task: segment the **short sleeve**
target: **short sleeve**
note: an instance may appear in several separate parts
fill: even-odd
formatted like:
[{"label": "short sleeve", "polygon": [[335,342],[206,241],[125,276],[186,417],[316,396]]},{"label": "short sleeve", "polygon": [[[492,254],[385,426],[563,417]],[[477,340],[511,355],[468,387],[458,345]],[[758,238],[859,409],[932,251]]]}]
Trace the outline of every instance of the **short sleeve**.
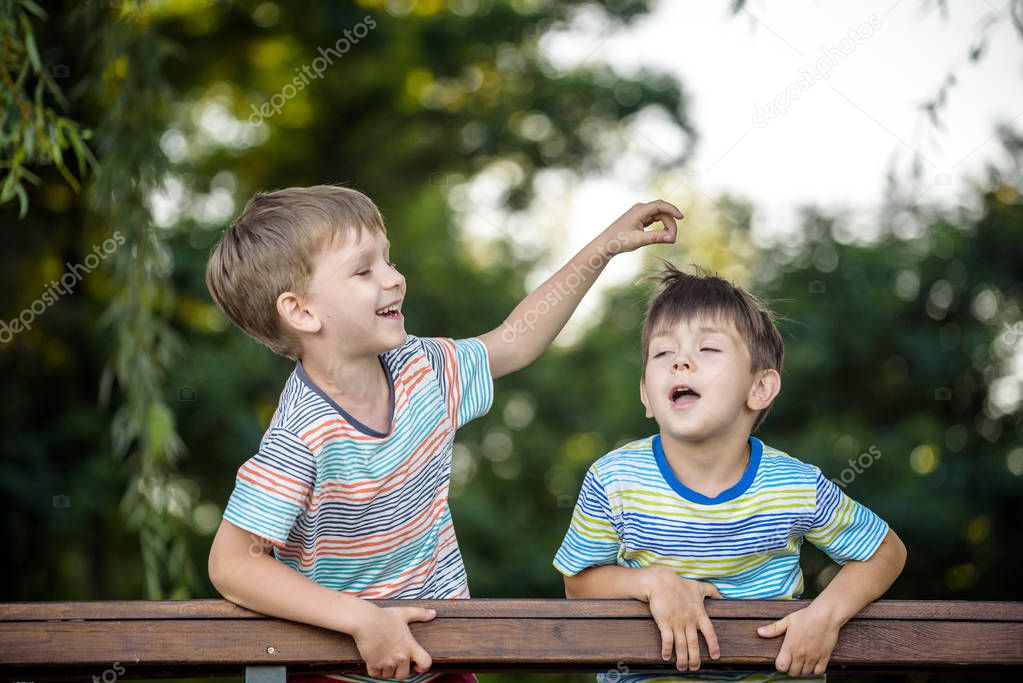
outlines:
[{"label": "short sleeve", "polygon": [[448,412],[456,429],[474,419],[488,413],[493,401],[493,379],[490,371],[488,354],[485,344],[478,338],[455,340],[444,338],[425,338],[421,341],[440,382]]},{"label": "short sleeve", "polygon": [[591,566],[616,565],[621,543],[621,539],[613,523],[611,506],[595,467],[591,467],[585,476],[567,533],[553,560],[554,567],[565,576],[573,576]]},{"label": "short sleeve", "polygon": [[284,544],[297,517],[308,507],[316,476],[315,459],[308,447],[295,435],[285,430],[272,429],[264,438],[257,453],[241,465],[237,473],[235,486],[224,513],[224,519],[245,530],[278,544]]},{"label": "short sleeve", "polygon": [[805,537],[840,565],[850,560],[864,561],[872,556],[887,534],[889,527],[880,517],[848,496],[833,482],[825,477],[817,467],[815,516]]}]

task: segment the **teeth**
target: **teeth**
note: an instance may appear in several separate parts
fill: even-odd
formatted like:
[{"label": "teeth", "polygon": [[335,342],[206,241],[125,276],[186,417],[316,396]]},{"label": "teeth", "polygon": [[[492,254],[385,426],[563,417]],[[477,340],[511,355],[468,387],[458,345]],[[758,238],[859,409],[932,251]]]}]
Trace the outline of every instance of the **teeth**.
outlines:
[{"label": "teeth", "polygon": [[379,315],[385,315],[391,313],[398,312],[398,306],[392,306],[381,310],[376,313]]}]

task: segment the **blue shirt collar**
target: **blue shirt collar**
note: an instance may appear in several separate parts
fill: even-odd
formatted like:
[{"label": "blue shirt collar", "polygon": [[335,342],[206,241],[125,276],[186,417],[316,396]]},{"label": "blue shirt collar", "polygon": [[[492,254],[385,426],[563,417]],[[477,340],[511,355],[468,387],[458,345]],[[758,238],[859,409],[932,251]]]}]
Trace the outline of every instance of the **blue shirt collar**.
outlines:
[{"label": "blue shirt collar", "polygon": [[743,475],[737,483],[713,497],[709,497],[691,489],[679,481],[667,460],[662,446],[660,434],[653,437],[652,446],[657,465],[664,479],[669,486],[682,497],[693,502],[708,505],[717,504],[733,500],[743,494],[753,482],[759,466],[763,449],[763,443],[755,437],[749,436],[750,454],[749,462]]}]

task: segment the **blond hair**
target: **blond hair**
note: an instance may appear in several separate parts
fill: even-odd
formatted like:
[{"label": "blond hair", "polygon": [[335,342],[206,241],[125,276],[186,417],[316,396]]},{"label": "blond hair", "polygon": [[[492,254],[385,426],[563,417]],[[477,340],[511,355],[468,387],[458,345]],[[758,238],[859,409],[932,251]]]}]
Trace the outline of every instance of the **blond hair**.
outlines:
[{"label": "blond hair", "polygon": [[294,360],[299,359],[300,349],[298,337],[286,328],[277,310],[277,298],[284,292],[306,293],[315,256],[336,239],[354,235],[358,240],[364,228],[386,233],[382,217],[376,205],[365,195],[355,190],[333,185],[320,185],[311,187],[296,187],[255,195],[213,249],[206,270],[206,284],[213,298],[226,315],[243,331],[275,352]]}]

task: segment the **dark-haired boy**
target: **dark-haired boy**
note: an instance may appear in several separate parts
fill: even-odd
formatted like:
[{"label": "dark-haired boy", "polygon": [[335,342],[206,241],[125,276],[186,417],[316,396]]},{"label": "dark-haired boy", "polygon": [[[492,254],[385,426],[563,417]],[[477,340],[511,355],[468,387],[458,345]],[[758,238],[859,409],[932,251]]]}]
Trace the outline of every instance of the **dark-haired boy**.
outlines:
[{"label": "dark-haired boy", "polygon": [[[670,660],[674,649],[679,672],[700,669],[699,631],[703,633],[711,658],[720,657],[716,636],[704,608],[704,598],[793,599],[801,595],[804,585],[798,554],[805,538],[843,566],[825,590],[808,606],[757,630],[760,637],[786,636],[775,664],[778,671],[797,676],[823,675],[843,623],[887,590],[904,567],[906,549],[898,537],[879,516],[849,498],[819,470],[751,437],[780,391],[783,342],[770,313],[749,293],[714,275],[689,275],[669,266],[650,305],[643,325],[643,373],[639,390],[647,416],[656,419],[660,433],[625,445],[601,457],[587,472],[567,535],[553,562],[565,576],[566,596],[572,598],[633,598],[647,602],[661,634],[663,660]],[[677,675],[624,675],[627,680],[684,680]],[[773,677],[759,674],[741,680],[765,680]]]}]

